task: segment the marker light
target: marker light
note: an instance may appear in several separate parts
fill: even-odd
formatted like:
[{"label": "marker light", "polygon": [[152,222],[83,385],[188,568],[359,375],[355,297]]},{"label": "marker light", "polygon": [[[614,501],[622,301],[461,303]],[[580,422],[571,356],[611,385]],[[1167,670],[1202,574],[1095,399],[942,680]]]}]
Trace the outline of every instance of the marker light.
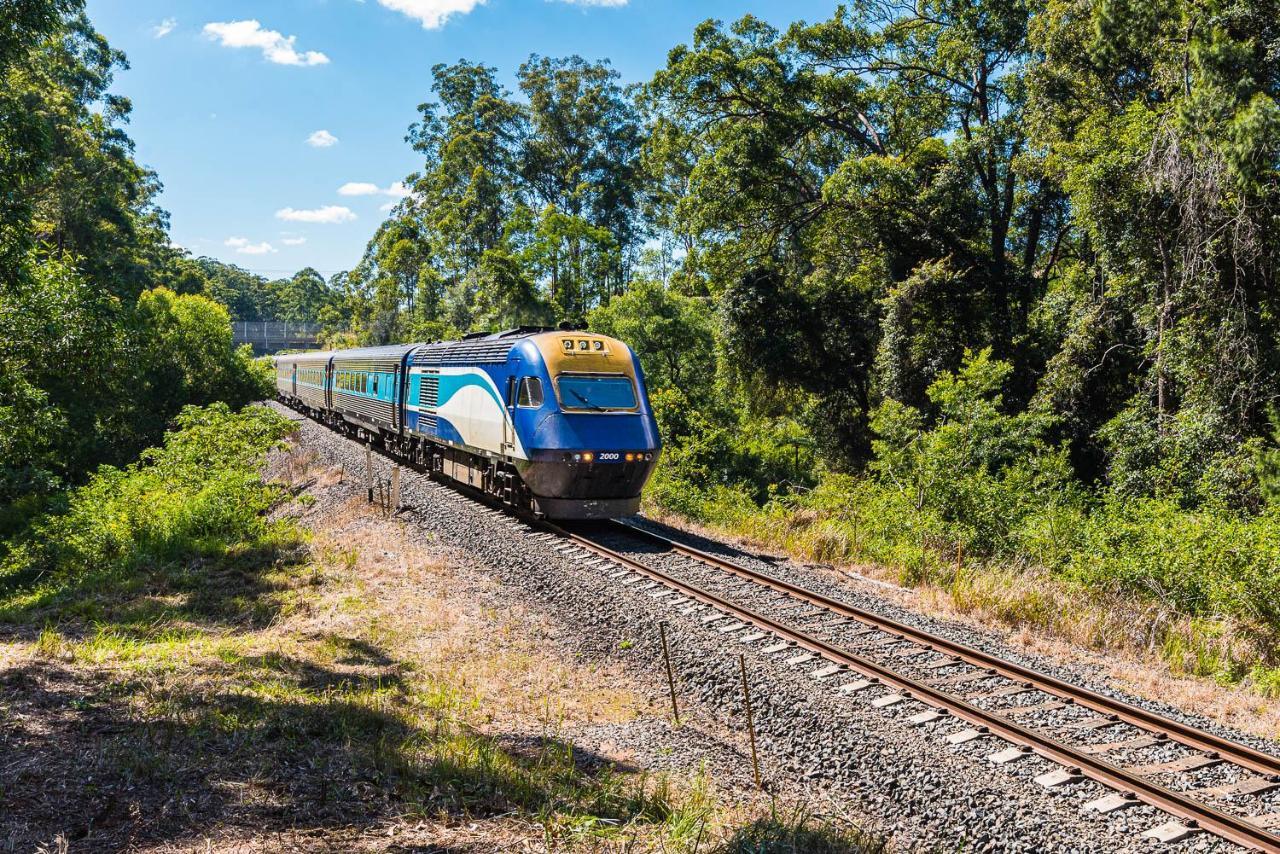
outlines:
[{"label": "marker light", "polygon": [[579,349],[582,351],[588,351],[590,344],[588,340],[583,339],[579,341]]},{"label": "marker light", "polygon": [[594,350],[599,351],[603,351],[604,347],[604,342],[597,340],[593,342]]},{"label": "marker light", "polygon": [[592,462],[594,458],[594,454],[590,452],[584,452],[582,456],[583,461],[588,463]]},{"label": "marker light", "polygon": [[633,462],[636,456],[634,453],[628,452],[625,456],[625,460],[628,462]]},{"label": "marker light", "polygon": [[574,461],[581,461],[583,455],[575,453],[573,456]]},{"label": "marker light", "polygon": [[647,461],[652,461],[653,457],[652,453],[646,453],[643,458]]}]

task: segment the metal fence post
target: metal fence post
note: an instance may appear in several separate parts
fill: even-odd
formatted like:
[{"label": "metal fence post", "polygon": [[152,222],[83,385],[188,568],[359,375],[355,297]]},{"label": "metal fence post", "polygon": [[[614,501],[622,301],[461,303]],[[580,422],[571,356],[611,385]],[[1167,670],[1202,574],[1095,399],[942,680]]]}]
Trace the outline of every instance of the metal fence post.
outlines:
[{"label": "metal fence post", "polygon": [[747,721],[754,777],[757,788],[761,788],[761,782],[754,729],[752,708],[750,700],[749,685],[745,665],[745,656],[740,653],[739,658],[744,700],[744,704]]},{"label": "metal fence post", "polygon": [[674,725],[678,728],[680,724],[676,693],[674,686],[674,681],[673,670],[670,658],[666,628],[666,621],[660,621],[659,625],[664,658],[669,685],[670,697],[673,711]]}]

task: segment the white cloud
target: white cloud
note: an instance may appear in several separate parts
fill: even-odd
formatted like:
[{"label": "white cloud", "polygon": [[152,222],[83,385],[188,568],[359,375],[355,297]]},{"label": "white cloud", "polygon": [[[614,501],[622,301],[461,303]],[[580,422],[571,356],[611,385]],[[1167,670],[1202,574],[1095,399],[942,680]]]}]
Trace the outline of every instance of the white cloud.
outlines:
[{"label": "white cloud", "polygon": [[310,134],[306,141],[311,147],[320,148],[324,148],[331,147],[339,143],[339,139],[327,130],[321,129]]},{"label": "white cloud", "polygon": [[379,211],[384,212],[388,212],[392,211],[395,207],[397,203],[393,201],[389,201],[379,207]]},{"label": "white cloud", "polygon": [[378,0],[379,4],[386,8],[393,10],[420,21],[424,29],[438,29],[454,14],[467,14],[477,6],[483,4],[486,0]]},{"label": "white cloud", "polygon": [[297,246],[305,244],[307,241],[307,237],[286,237],[281,240],[282,244],[289,246]]},{"label": "white cloud", "polygon": [[170,17],[163,20],[157,25],[152,28],[152,36],[157,39],[163,38],[175,30],[178,24],[175,18]]},{"label": "white cloud", "polygon": [[380,188],[377,184],[366,182],[347,182],[338,189],[339,194],[345,196],[359,196],[384,195],[399,199],[410,195],[410,191],[403,182],[399,181],[390,184],[386,189]]},{"label": "white cloud", "polygon": [[330,60],[325,54],[315,51],[298,52],[295,48],[296,36],[285,36],[277,31],[263,29],[256,19],[228,22],[212,22],[205,25],[203,31],[206,36],[217,41],[224,47],[237,48],[256,48],[261,50],[265,59],[276,64],[299,66],[311,66],[327,64]]},{"label": "white cloud", "polygon": [[329,224],[338,224],[347,222],[357,219],[356,214],[346,207],[331,205],[315,209],[305,210],[299,210],[287,207],[277,211],[275,216],[283,221]]},{"label": "white cloud", "polygon": [[224,240],[224,245],[235,250],[238,254],[253,255],[263,255],[278,252],[269,242],[251,243],[247,238],[241,237],[231,237]]},{"label": "white cloud", "polygon": [[381,190],[376,184],[364,182],[347,182],[338,189],[338,194],[344,196],[363,196],[380,194]]}]

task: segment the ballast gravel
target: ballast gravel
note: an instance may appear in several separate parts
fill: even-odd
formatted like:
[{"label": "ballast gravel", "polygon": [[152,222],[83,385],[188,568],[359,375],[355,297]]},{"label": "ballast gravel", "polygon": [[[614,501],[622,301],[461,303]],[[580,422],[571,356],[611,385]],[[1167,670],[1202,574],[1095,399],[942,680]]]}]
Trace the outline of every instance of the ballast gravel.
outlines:
[{"label": "ballast gravel", "polygon": [[[744,642],[754,632],[728,629],[730,620],[703,621],[715,612],[647,583],[628,583],[622,568],[536,532],[517,520],[468,499],[418,473],[402,467],[402,517],[425,535],[467,554],[503,583],[505,595],[545,612],[563,626],[570,645],[585,658],[620,661],[655,698],[665,698],[668,690],[659,627],[664,622],[680,702],[728,725],[737,734],[745,779],[751,778],[741,667],[745,663],[762,774],[766,781],[803,785],[824,801],[835,798],[901,850],[1036,851],[1090,852],[1155,850],[1232,852],[1244,850],[1202,832],[1169,846],[1139,835],[1170,818],[1145,804],[1102,815],[1082,809],[1085,803],[1111,793],[1089,779],[1046,790],[1033,779],[1059,767],[1034,755],[997,765],[989,758],[1010,746],[990,735],[953,746],[944,737],[965,727],[950,716],[916,725],[909,719],[928,709],[916,700],[876,705],[889,692],[879,684],[854,693],[839,690],[855,679],[846,671],[814,677],[831,663],[778,648],[773,637]],[[763,560],[708,540],[654,525],[659,533],[860,607],[997,654],[1036,669],[1275,752],[1277,744],[1243,736],[1161,705],[1118,694],[1095,675],[1017,653],[978,631],[918,615],[865,593],[833,585],[803,567]],[[273,407],[300,423],[300,446],[345,471],[353,493],[364,489],[365,447],[272,402]],[[674,575],[700,572],[686,558],[651,553],[632,557]],[[893,645],[885,645],[874,658],[903,667],[927,664],[929,656],[893,659]],[[374,453],[375,478],[388,479],[395,462]],[[1003,698],[1000,706],[1039,703],[1045,695]],[[787,616],[788,625],[804,625],[804,610]],[[1037,714],[1047,723],[1063,713],[1052,711]],[[682,768],[680,757],[666,753],[662,759]],[[758,592],[742,587],[744,604]]]}]

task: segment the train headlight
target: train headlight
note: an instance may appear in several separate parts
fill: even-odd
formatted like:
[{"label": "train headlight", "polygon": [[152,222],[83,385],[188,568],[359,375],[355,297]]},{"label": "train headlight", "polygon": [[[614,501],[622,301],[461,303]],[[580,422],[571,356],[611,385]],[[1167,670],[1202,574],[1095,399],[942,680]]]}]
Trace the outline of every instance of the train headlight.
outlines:
[{"label": "train headlight", "polygon": [[628,462],[632,462],[636,459],[636,454],[628,452],[625,456],[625,460]]},{"label": "train headlight", "polygon": [[573,456],[574,461],[581,461],[583,455],[576,453]]},{"label": "train headlight", "polygon": [[646,453],[643,458],[647,461],[652,461],[653,457],[653,453]]},{"label": "train headlight", "polygon": [[587,463],[591,463],[594,458],[594,454],[590,452],[586,452],[582,454],[582,460]]}]

